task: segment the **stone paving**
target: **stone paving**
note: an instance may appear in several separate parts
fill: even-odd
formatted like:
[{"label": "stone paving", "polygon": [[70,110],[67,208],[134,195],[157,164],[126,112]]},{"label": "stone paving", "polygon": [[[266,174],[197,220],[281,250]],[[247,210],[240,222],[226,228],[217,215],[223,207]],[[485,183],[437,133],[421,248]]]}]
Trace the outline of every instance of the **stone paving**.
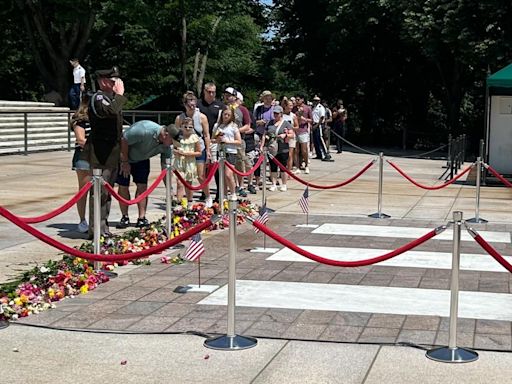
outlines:
[{"label": "stone paving", "polygon": [[[54,327],[112,330],[184,332],[191,331],[213,334],[226,332],[226,307],[198,304],[208,293],[174,293],[176,286],[197,283],[197,266],[190,263],[172,266],[160,263],[156,257],[152,265],[118,268],[120,276],[86,295],[58,302],[56,309],[24,319],[24,323],[47,325]],[[412,316],[376,313],[324,311],[247,307],[236,307],[237,333],[270,338],[367,343],[412,343],[426,345],[445,345],[448,340],[448,318],[433,316]],[[424,191],[413,186],[387,167],[385,174],[383,212],[392,215],[390,219],[370,219],[365,216],[376,211],[377,195],[377,166],[373,168],[356,182],[338,190],[310,190],[310,208],[309,222],[315,224],[334,223],[433,228],[450,221],[453,210],[463,210],[465,218],[474,216],[474,187],[461,183],[436,191]],[[438,269],[393,267],[377,265],[346,269],[310,263],[267,261],[268,254],[247,252],[251,248],[262,246],[262,234],[256,235],[247,223],[238,228],[237,279],[440,289],[449,289],[451,271]],[[32,215],[45,212],[73,195],[76,187],[64,160],[68,153],[30,155],[29,159],[36,159],[37,166],[27,164],[23,172],[18,171],[26,158],[4,156],[0,170],[0,180],[3,186],[0,196],[1,204],[19,215]],[[311,234],[311,229],[293,226],[306,220],[296,203],[304,188],[296,182],[290,182],[290,193],[267,193],[268,205],[277,211],[270,216],[268,225],[281,235],[302,245],[320,245],[394,249],[406,243],[404,239]],[[458,325],[459,345],[480,349],[507,350],[512,349],[512,323],[508,321],[482,320],[460,318]],[[41,250],[40,245],[2,218],[0,224],[0,268],[10,270],[13,258],[20,263],[32,260],[30,250],[39,249],[43,258],[58,257],[51,249]],[[202,260],[201,283],[224,286],[227,282],[228,231],[215,231],[203,236],[207,252]],[[476,224],[478,230],[511,232],[512,209],[508,203],[512,193],[507,189],[485,187],[482,191],[480,216],[491,221],[487,224]],[[308,180],[325,185],[350,177],[365,165],[373,156],[345,152],[335,157],[336,163],[313,162],[311,175],[300,175]],[[485,292],[510,293],[511,275],[503,272],[460,271],[460,290]],[[442,172],[442,161],[427,160],[395,159],[413,177],[430,186]],[[37,226],[68,244],[80,244],[69,223],[75,223],[76,212],[69,212],[57,222]],[[416,249],[451,252],[453,244],[433,239]],[[160,216],[164,188],[158,187],[151,205],[151,219]],[[462,252],[484,253],[475,242],[462,242]],[[512,243],[492,244],[503,254],[512,255]],[[279,247],[277,243],[267,238],[267,247]],[[27,192],[27,173],[34,182]],[[113,221],[120,217],[113,203]],[[58,182],[47,180],[50,172]],[[260,192],[254,198],[257,203],[261,196]],[[182,252],[174,249],[171,254]]]}]

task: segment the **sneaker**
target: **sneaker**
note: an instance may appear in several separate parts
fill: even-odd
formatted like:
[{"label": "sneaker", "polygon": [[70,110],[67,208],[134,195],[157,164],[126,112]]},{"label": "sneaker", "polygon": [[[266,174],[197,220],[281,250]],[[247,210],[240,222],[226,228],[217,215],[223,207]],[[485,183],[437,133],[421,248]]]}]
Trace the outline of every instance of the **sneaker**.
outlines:
[{"label": "sneaker", "polygon": [[148,226],[149,226],[149,221],[144,217],[142,218],[138,218],[137,220],[136,227],[138,228],[142,228]]},{"label": "sneaker", "polygon": [[80,233],[84,233],[88,232],[88,226],[89,228],[87,221],[84,219],[79,223],[77,227],[77,231]]},{"label": "sneaker", "polygon": [[286,192],[287,190],[287,185],[283,185],[280,187],[280,191],[282,192]]},{"label": "sneaker", "polygon": [[228,196],[228,200],[234,201],[238,200],[238,197],[236,193],[234,193],[229,195]]},{"label": "sneaker", "polygon": [[123,215],[119,222],[116,226],[116,228],[120,229],[127,228],[129,225],[130,227],[130,220],[128,216],[124,215]]},{"label": "sneaker", "polygon": [[208,196],[205,200],[205,206],[209,208],[212,207],[213,203],[212,197],[210,196]]},{"label": "sneaker", "polygon": [[296,170],[295,168],[292,172],[295,174],[301,174],[301,170],[296,168]]},{"label": "sneaker", "polygon": [[305,167],[304,173],[307,174],[309,174],[310,173],[309,168],[310,167]]},{"label": "sneaker", "polygon": [[272,185],[269,187],[269,191],[275,191],[277,190],[277,186],[276,185]]},{"label": "sneaker", "polygon": [[251,194],[255,194],[257,193],[255,188],[254,185],[249,185],[247,189],[248,189],[248,190]]},{"label": "sneaker", "polygon": [[241,197],[246,197],[247,195],[247,194],[242,188],[238,188],[237,190],[237,194]]}]

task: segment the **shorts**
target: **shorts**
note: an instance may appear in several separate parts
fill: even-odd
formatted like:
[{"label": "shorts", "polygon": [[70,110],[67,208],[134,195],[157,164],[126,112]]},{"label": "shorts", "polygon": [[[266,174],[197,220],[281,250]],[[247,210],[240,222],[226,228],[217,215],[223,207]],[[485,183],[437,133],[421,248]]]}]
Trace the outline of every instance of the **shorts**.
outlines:
[{"label": "shorts", "polygon": [[237,159],[237,154],[235,153],[226,153],[225,156],[225,160],[229,162],[232,165],[236,165]]},{"label": "shorts", "polygon": [[[132,176],[134,183],[139,184],[147,184],[150,171],[150,160],[143,160],[138,162],[130,163],[130,175]],[[121,171],[118,172],[116,183],[121,186],[129,186],[130,182],[130,177],[124,177],[121,173]]]},{"label": "shorts", "polygon": [[246,172],[253,167],[255,158],[256,158],[258,153],[255,149],[251,151],[246,153],[240,154],[240,153],[237,155],[236,168],[239,172]]},{"label": "shorts", "polygon": [[197,157],[195,157],[197,163],[205,163],[206,161],[207,156],[206,153],[206,149],[203,149],[201,155]]},{"label": "shorts", "polygon": [[297,135],[297,143],[308,143],[310,140],[310,134],[308,132],[304,132]]},{"label": "shorts", "polygon": [[295,138],[291,139],[289,139],[288,142],[289,148],[296,148],[297,139]]},{"label": "shorts", "polygon": [[80,155],[82,151],[80,148],[75,148],[75,151],[72,160],[72,170],[80,170],[87,171],[91,170],[91,168],[89,162],[85,160],[80,160]]}]

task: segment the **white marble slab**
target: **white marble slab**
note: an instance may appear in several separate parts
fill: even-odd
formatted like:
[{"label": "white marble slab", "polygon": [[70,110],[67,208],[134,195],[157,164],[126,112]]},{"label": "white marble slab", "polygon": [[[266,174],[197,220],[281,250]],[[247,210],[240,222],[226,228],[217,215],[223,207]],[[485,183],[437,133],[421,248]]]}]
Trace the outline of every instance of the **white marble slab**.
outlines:
[{"label": "white marble slab", "polygon": [[[451,269],[452,254],[443,252],[413,251],[409,251],[378,264],[382,266],[445,269]],[[298,245],[303,249],[319,256],[333,260],[340,261],[352,261],[368,259],[382,255],[392,251],[383,249],[354,248],[334,247],[306,246]],[[460,260],[460,270],[476,271],[507,272],[507,270],[503,267],[488,254],[470,254],[462,253]],[[283,248],[274,254],[268,257],[267,260],[278,261],[303,262],[315,262],[287,248]],[[504,256],[509,263],[512,263],[512,256]]]},{"label": "white marble slab", "polygon": [[[444,290],[371,286],[345,285],[268,281],[238,280],[236,290],[236,306],[336,311],[413,315],[439,316],[448,317],[450,304],[450,290]],[[512,321],[512,295],[500,293],[476,292],[460,291],[458,316],[466,318],[496,320]],[[227,305],[227,284],[198,303],[200,304],[215,305]]]},{"label": "white marble slab", "polygon": [[[327,223],[322,225],[311,233],[318,234],[347,235],[354,236],[389,237],[414,239],[423,236],[434,228],[405,227],[369,225],[339,224]],[[487,242],[510,243],[511,239],[510,232],[480,231],[478,232]],[[433,238],[437,240],[453,240],[453,228],[449,228],[442,233]],[[474,241],[468,232],[463,228],[461,234],[461,240],[466,241]]]},{"label": "white marble slab", "polygon": [[249,252],[254,253],[274,253],[280,250],[278,249],[280,248],[273,248],[265,247],[267,248],[261,247],[255,247],[257,248],[250,249]]}]

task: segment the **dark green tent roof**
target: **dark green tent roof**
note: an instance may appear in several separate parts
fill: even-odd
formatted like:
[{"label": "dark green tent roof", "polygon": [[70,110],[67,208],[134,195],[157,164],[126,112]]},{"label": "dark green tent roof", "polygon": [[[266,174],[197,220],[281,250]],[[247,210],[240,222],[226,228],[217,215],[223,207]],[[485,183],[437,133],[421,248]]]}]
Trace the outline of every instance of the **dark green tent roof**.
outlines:
[{"label": "dark green tent roof", "polygon": [[487,78],[487,86],[497,88],[512,88],[512,64],[507,66],[496,72]]}]

